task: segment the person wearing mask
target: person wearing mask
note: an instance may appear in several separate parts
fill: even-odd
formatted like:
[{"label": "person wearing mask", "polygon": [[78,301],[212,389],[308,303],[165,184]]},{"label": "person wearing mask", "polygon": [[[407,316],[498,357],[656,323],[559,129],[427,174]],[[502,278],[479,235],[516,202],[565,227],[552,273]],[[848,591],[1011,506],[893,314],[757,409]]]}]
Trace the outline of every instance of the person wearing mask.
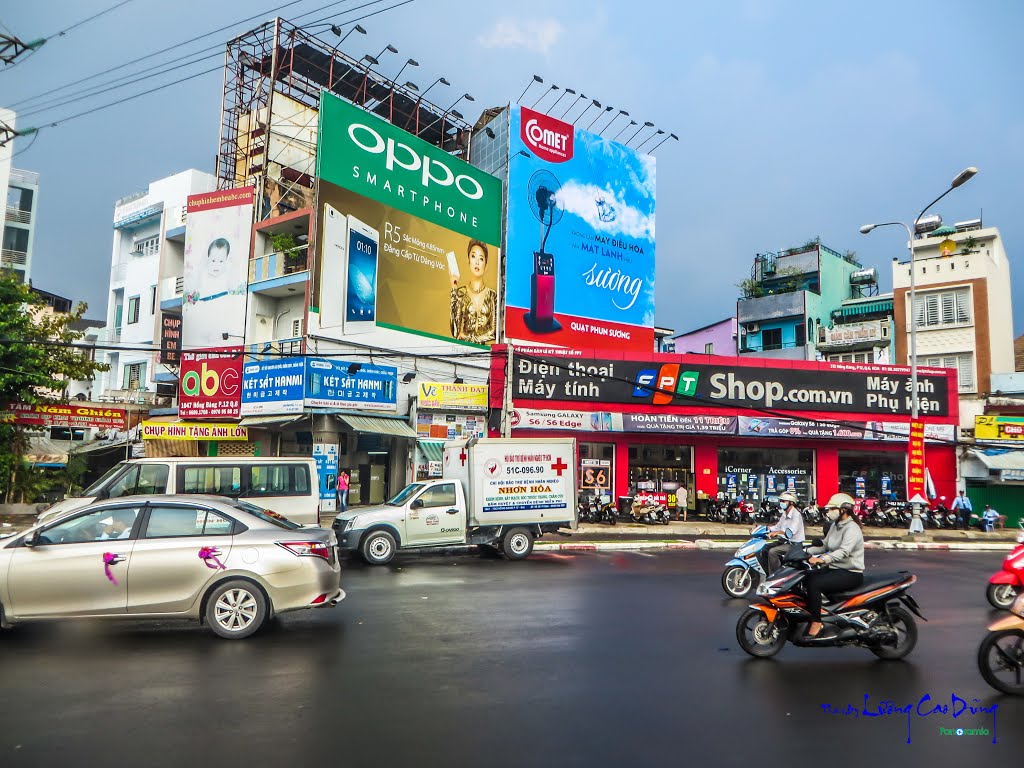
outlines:
[{"label": "person wearing mask", "polygon": [[864,558],[864,540],[859,521],[854,513],[855,502],[849,494],[837,493],[830,498],[826,505],[826,516],[832,523],[822,545],[806,549],[811,556],[807,562],[812,565],[824,565],[828,567],[810,572],[804,582],[807,599],[807,608],[812,618],[807,630],[807,637],[816,638],[822,630],[821,611],[822,593],[830,594],[855,589],[863,584]]},{"label": "person wearing mask", "polygon": [[973,509],[970,499],[965,494],[965,490],[960,490],[958,496],[954,500],[951,506],[952,510],[957,511],[961,524],[965,530],[969,528],[970,520],[970,516]]},{"label": "person wearing mask", "polygon": [[784,539],[767,550],[766,559],[766,572],[770,574],[775,572],[781,566],[783,555],[788,548],[788,544],[794,542],[803,542],[805,535],[803,517],[798,507],[798,497],[791,492],[787,491],[779,495],[780,519],[769,529],[768,539]]}]

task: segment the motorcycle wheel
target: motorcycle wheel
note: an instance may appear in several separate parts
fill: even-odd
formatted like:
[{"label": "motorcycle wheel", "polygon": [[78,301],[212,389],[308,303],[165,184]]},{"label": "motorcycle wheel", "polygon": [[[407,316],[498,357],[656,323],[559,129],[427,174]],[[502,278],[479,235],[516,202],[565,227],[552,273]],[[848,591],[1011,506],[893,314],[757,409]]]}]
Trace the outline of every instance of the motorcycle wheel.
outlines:
[{"label": "motorcycle wheel", "polygon": [[993,688],[1003,693],[1013,695],[1024,695],[1024,631],[1017,629],[990,632],[982,641],[978,650],[978,667],[983,678]]},{"label": "motorcycle wheel", "polygon": [[870,648],[871,652],[879,658],[889,660],[901,659],[910,653],[916,645],[918,633],[916,622],[910,612],[900,606],[889,609],[892,617],[892,625],[898,635],[895,644],[885,644]]},{"label": "motorcycle wheel", "polygon": [[735,565],[724,570],[721,580],[723,590],[731,597],[743,599],[749,597],[754,591],[757,585],[757,580],[752,570]]},{"label": "motorcycle wheel", "polygon": [[1008,584],[989,584],[985,594],[989,603],[995,608],[1004,610],[1009,609],[1016,599],[1019,591],[1015,586]]},{"label": "motorcycle wheel", "polygon": [[785,634],[779,626],[773,626],[767,619],[764,613],[751,608],[743,613],[737,623],[736,632],[737,641],[742,649],[751,656],[758,658],[767,658],[776,655],[784,646],[786,642]]}]

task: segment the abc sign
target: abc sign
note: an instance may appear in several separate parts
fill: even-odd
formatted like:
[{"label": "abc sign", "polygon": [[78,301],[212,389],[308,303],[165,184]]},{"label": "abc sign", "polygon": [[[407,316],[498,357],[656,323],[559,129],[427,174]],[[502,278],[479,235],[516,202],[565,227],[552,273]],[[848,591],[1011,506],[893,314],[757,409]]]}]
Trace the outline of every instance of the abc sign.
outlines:
[{"label": "abc sign", "polygon": [[183,375],[181,384],[183,393],[191,397],[205,396],[210,397],[232,397],[240,392],[239,375],[237,371],[229,369],[220,372],[209,368],[204,361],[199,371],[191,370]]}]

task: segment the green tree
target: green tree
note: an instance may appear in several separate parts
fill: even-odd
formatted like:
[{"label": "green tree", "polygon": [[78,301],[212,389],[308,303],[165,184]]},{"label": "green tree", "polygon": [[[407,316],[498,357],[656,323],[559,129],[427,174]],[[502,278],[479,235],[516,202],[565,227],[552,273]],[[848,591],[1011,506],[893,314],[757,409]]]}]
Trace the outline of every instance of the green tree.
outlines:
[{"label": "green tree", "polygon": [[[67,402],[67,386],[74,380],[91,380],[97,372],[107,370],[108,366],[96,362],[88,352],[74,345],[82,343],[83,334],[72,326],[84,317],[87,305],[81,302],[69,313],[57,313],[50,310],[42,298],[13,276],[0,274],[0,403],[21,402]],[[34,489],[33,472],[23,459],[28,445],[28,437],[23,427],[9,423],[0,424],[0,490],[8,500],[15,495],[28,496]]]}]

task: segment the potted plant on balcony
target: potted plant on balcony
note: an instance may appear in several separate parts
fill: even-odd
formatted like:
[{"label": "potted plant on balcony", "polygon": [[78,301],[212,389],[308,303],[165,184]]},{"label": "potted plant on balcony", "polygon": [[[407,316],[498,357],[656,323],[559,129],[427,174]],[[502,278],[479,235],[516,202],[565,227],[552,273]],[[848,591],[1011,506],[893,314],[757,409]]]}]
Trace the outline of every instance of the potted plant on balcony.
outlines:
[{"label": "potted plant on balcony", "polygon": [[298,244],[291,233],[275,233],[270,235],[271,245],[274,253],[282,253],[284,261],[284,273],[292,273],[306,269],[306,249]]}]

